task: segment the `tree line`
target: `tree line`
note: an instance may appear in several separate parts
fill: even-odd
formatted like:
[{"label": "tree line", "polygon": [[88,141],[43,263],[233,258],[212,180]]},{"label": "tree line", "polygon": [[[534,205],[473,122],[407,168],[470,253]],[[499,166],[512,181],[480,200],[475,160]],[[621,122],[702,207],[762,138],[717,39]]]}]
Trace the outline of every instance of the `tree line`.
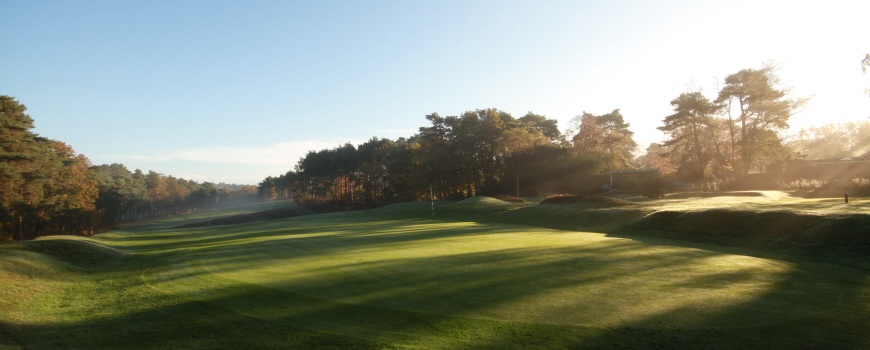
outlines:
[{"label": "tree line", "polygon": [[[458,116],[443,117],[435,113],[425,116],[432,126],[420,128],[420,132],[412,137],[393,140],[374,137],[360,146],[346,144],[335,148],[309,152],[296,166],[294,170],[280,176],[267,178],[258,185],[259,194],[270,199],[293,197],[302,203],[362,208],[434,197],[440,199],[458,199],[476,195],[541,191],[543,186],[560,191],[576,191],[586,185],[574,181],[576,176],[590,176],[607,166],[615,167],[625,156],[620,150],[629,148],[617,144],[633,141],[630,135],[607,138],[611,148],[601,147],[602,151],[613,152],[612,157],[601,158],[575,152],[561,145],[564,139],[557,126],[557,121],[533,113],[517,118],[497,109],[484,109],[466,112]],[[617,110],[600,129],[600,133],[609,134],[611,128],[628,127]]]},{"label": "tree line", "polygon": [[530,112],[519,118],[499,109],[491,108],[464,112],[458,116],[441,116],[435,112],[425,117],[432,125],[420,128],[416,135],[396,140],[375,137],[358,146],[347,144],[334,148],[308,152],[292,170],[280,176],[266,178],[258,186],[258,194],[267,199],[293,198],[301,203],[325,209],[368,208],[393,203],[430,199],[454,200],[479,195],[512,194],[527,196],[545,192],[585,192],[597,188],[600,176],[607,171],[631,167],[632,153],[637,144],[619,109],[603,115],[585,113],[573,120],[568,136],[559,131],[557,120]]},{"label": "tree line", "polygon": [[60,141],[44,138],[32,132],[34,120],[25,113],[26,107],[10,96],[0,96],[0,240],[20,240],[54,234],[92,234],[94,230],[118,224],[123,221],[188,212],[255,198],[256,189],[252,186],[241,186],[240,191],[231,191],[207,182],[201,183],[165,175],[151,171],[144,173],[140,170],[130,171],[122,164],[92,166],[87,157],[77,153],[68,145]]},{"label": "tree line", "polygon": [[24,239],[50,234],[88,234],[97,229],[129,220],[194,211],[251,199],[254,193],[266,200],[294,198],[301,203],[326,210],[375,207],[395,203],[428,199],[453,200],[479,195],[505,194],[531,196],[555,193],[583,193],[598,190],[610,171],[655,168],[682,180],[696,183],[739,184],[751,173],[785,173],[805,159],[850,156],[853,151],[870,148],[870,125],[867,121],[816,126],[794,135],[786,135],[789,118],[807,103],[807,99],[793,98],[781,85],[774,66],[765,65],[757,69],[745,69],[727,76],[712,99],[700,91],[686,91],[670,101],[674,113],[663,117],[660,129],[667,138],[640,151],[619,108],[600,115],[584,112],[571,120],[563,133],[556,120],[530,112],[518,118],[496,108],[472,110],[456,116],[427,115],[428,126],[421,127],[415,135],[395,140],[375,137],[360,145],[347,144],[331,149],[308,152],[290,172],[265,179],[256,186],[199,183],[154,172],[130,171],[120,164],[92,166],[89,160],[62,142],[45,138],[31,132],[34,120],[24,113],[26,108],[11,97],[0,95],[0,239]]},{"label": "tree line", "polygon": [[[572,119],[564,132],[560,131],[557,120],[530,112],[519,118],[495,108],[468,111],[460,115],[443,117],[436,113],[425,116],[430,125],[422,127],[411,137],[394,140],[375,137],[360,145],[345,144],[335,148],[308,152],[287,174],[266,178],[258,186],[258,194],[265,199],[294,198],[304,204],[324,209],[365,208],[395,203],[428,199],[453,200],[479,195],[505,194],[531,196],[555,193],[581,193],[599,190],[609,171],[653,168],[683,181],[722,186],[740,184],[752,173],[783,173],[806,159],[822,156],[839,156],[870,145],[870,122],[812,127],[796,135],[786,135],[789,119],[806,105],[808,99],[791,97],[781,83],[773,63],[756,68],[744,69],[726,76],[713,98],[698,90],[686,91],[670,101],[674,113],[662,117],[661,129],[666,139],[640,150],[619,108],[601,116],[585,112]],[[828,147],[817,147],[821,143],[832,144]]]}]

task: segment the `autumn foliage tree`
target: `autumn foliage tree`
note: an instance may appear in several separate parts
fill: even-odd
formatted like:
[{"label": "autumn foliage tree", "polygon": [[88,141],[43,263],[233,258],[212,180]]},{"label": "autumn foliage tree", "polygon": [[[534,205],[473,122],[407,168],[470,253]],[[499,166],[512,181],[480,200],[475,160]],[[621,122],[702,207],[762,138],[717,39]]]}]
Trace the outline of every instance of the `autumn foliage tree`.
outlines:
[{"label": "autumn foliage tree", "polygon": [[131,172],[120,164],[92,166],[88,158],[75,152],[72,147],[62,142],[45,138],[33,133],[33,119],[25,113],[26,107],[9,96],[0,96],[0,240],[22,240],[50,234],[91,234],[96,229],[116,224],[125,220],[174,214],[212,207],[233,197],[234,193],[210,184],[175,178],[151,171],[146,174],[138,170]]},{"label": "autumn foliage tree", "polygon": [[95,201],[96,208],[100,213],[104,225],[113,225],[125,221],[191,212],[222,206],[233,202],[240,203],[256,200],[256,193],[226,190],[208,182],[199,183],[195,181],[177,178],[152,171],[145,173],[138,169],[131,172],[123,164],[91,166],[100,196]]},{"label": "autumn foliage tree", "polygon": [[614,170],[630,168],[633,157],[632,153],[637,146],[633,138],[633,132],[629,130],[630,124],[626,123],[619,109],[615,109],[610,113],[602,115],[596,115],[585,112],[571,120],[573,135],[570,144],[576,152],[595,155],[605,160],[607,169]]},{"label": "autumn foliage tree", "polygon": [[30,131],[33,127],[33,119],[25,114],[26,107],[8,96],[0,96],[0,180],[0,213],[2,220],[0,235],[7,239],[14,238],[19,240],[40,235],[44,231],[74,232],[82,233],[91,229],[100,222],[94,206],[97,190],[89,167],[90,163],[86,157],[76,154],[72,148],[61,142],[40,137]]}]

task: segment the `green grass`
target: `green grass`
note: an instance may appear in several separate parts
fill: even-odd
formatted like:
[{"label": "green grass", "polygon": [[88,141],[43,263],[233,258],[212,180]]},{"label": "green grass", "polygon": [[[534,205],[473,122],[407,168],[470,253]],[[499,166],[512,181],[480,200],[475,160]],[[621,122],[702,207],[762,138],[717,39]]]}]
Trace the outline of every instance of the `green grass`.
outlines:
[{"label": "green grass", "polygon": [[214,219],[227,216],[231,216],[251,213],[273,209],[289,207],[301,215],[306,215],[315,214],[311,210],[297,205],[293,202],[289,201],[270,201],[223,209],[215,209],[180,215],[176,215],[154,219],[142,220],[127,224],[122,225],[118,228],[125,231],[141,231],[163,229],[190,223]]},{"label": "green grass", "polygon": [[[468,348],[472,349],[557,348],[870,348],[870,271],[790,255],[649,236],[627,236],[624,227],[658,210],[701,210],[717,203],[730,211],[735,197],[745,198],[748,208],[766,201],[812,206],[823,212],[826,202],[801,203],[798,199],[746,195],[702,198],[672,198],[657,202],[637,199],[637,208],[598,208],[587,205],[550,206],[476,198],[456,203],[436,202],[436,220],[431,219],[431,203],[409,203],[375,210],[307,216],[261,223],[184,229],[166,229],[187,222],[268,209],[288,202],[269,203],[146,222],[88,238],[55,237],[0,246],[0,349],[103,348]],[[586,225],[616,232],[611,234],[559,229]]]}]

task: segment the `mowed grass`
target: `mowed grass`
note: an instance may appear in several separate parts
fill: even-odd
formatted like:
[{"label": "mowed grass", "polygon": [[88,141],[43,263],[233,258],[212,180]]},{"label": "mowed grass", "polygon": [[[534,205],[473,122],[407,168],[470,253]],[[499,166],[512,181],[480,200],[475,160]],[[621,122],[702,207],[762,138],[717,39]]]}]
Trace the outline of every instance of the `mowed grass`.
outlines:
[{"label": "mowed grass", "polygon": [[660,200],[648,200],[642,201],[649,209],[660,209],[665,207],[669,210],[695,210],[717,208],[732,208],[762,210],[790,210],[821,214],[870,214],[870,198],[853,196],[849,199],[849,203],[845,203],[845,197],[827,198],[805,198],[791,194],[794,192],[774,191],[728,191],[724,192],[703,192],[673,193]]},{"label": "mowed grass", "polygon": [[309,215],[315,213],[309,209],[288,201],[270,201],[245,205],[222,209],[214,209],[181,215],[176,215],[153,219],[148,219],[136,221],[132,223],[121,225],[119,229],[125,231],[136,231],[155,230],[169,228],[195,222],[209,220],[229,216],[253,213],[272,209],[290,207],[300,215]]},{"label": "mowed grass", "polygon": [[[0,348],[25,348],[542,348],[855,348],[870,347],[870,273],[865,270],[745,249],[647,237],[631,238],[497,222],[475,222],[469,216],[489,214],[490,220],[531,221],[536,210],[572,212],[583,206],[543,208],[477,198],[458,203],[436,203],[436,220],[431,219],[430,203],[413,203],[369,211],[307,216],[262,223],[183,229],[165,229],[179,224],[180,218],[126,228],[88,238],[55,237],[37,241],[0,245]],[[274,202],[239,210],[257,211],[262,206],[288,205]]]}]

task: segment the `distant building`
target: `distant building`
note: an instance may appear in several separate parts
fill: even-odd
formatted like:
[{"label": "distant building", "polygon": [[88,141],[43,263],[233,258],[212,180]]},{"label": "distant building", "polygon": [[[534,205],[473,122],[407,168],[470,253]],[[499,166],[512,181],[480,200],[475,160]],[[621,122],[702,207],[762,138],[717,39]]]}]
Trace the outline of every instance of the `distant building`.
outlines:
[{"label": "distant building", "polygon": [[859,156],[837,159],[810,160],[807,162],[814,166],[815,170],[815,178],[822,180],[834,179],[847,180],[855,178],[870,178],[870,151]]}]

